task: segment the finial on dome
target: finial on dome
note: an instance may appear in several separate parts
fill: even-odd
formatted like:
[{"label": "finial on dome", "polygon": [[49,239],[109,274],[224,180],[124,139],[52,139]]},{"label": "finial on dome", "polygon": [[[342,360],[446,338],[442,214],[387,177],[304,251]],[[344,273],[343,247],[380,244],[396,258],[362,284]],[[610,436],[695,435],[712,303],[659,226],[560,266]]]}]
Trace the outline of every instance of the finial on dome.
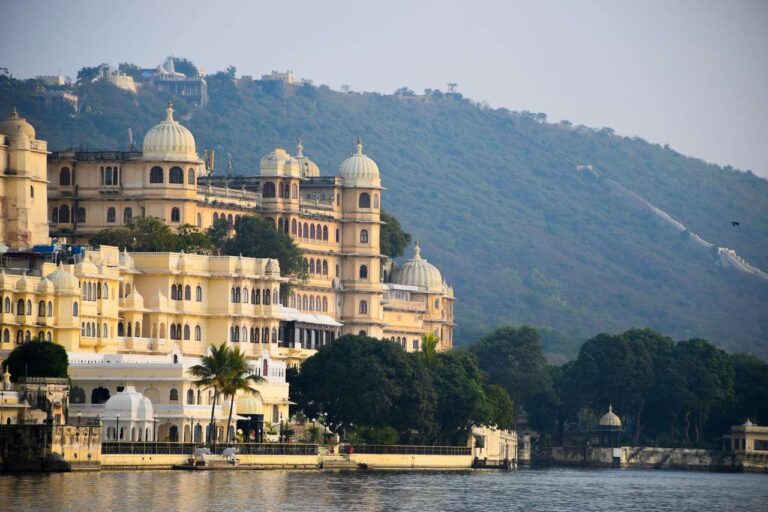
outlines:
[{"label": "finial on dome", "polygon": [[358,137],[356,143],[356,154],[358,155],[362,155],[363,144],[362,139]]},{"label": "finial on dome", "polygon": [[607,412],[611,413],[613,412],[612,409],[612,404],[609,404],[609,411]]},{"label": "finial on dome", "polygon": [[416,260],[420,260],[421,258],[420,253],[421,251],[420,246],[418,241],[415,242],[414,250],[414,254],[413,259]]},{"label": "finial on dome", "polygon": [[303,143],[301,138],[298,138],[297,141],[296,152],[297,150],[297,157],[303,157]]},{"label": "finial on dome", "polygon": [[12,109],[10,117],[11,120],[17,120],[21,119],[19,115],[15,106],[13,106]]},{"label": "finial on dome", "polygon": [[167,113],[166,121],[170,122],[174,121],[173,117],[173,113],[174,111],[172,101],[168,100],[166,111]]}]

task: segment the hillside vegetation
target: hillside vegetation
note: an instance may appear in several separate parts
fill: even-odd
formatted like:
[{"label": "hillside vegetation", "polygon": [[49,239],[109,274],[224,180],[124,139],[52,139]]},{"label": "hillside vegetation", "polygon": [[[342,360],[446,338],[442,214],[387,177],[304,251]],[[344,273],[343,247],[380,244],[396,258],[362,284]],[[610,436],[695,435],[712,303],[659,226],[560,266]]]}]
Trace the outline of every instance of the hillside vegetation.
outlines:
[{"label": "hillside vegetation", "polygon": [[[758,268],[768,270],[768,182],[749,173],[712,165],[640,139],[615,136],[610,129],[598,130],[544,122],[544,116],[483,107],[460,96],[433,92],[428,96],[345,93],[311,85],[291,86],[259,81],[237,83],[222,73],[208,77],[210,101],[205,111],[190,111],[182,100],[174,99],[178,116],[195,134],[199,154],[207,147],[217,151],[217,172],[222,172],[230,152],[236,173],[256,174],[260,157],[277,145],[292,151],[297,137],[304,139],[305,153],[319,164],[323,174],[335,174],[358,136],[364,140],[366,153],[379,163],[385,188],[384,207],[398,218],[422,245],[423,255],[439,266],[457,292],[457,343],[470,342],[502,323],[543,326],[546,351],[573,357],[580,342],[600,332],[619,332],[632,327],[650,327],[678,339],[703,337],[728,350],[768,356],[768,281],[717,266],[713,254],[691,243],[687,234],[675,231],[612,187],[607,180],[619,183],[686,225],[688,229],[717,245],[732,248]],[[0,108],[5,113],[15,104],[53,149],[85,145],[93,149],[126,149],[129,127],[139,142],[148,128],[163,118],[165,97],[148,87],[135,96],[104,83],[89,83],[75,87],[82,105],[79,114],[48,108],[34,97],[34,81],[0,80]],[[578,171],[577,164],[592,164],[596,172]]]}]

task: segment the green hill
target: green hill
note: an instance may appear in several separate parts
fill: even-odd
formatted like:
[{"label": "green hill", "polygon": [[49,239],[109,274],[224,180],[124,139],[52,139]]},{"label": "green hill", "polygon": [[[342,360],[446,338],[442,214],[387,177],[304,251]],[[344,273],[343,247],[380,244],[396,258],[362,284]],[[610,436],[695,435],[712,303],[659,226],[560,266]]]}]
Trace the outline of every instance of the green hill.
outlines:
[{"label": "green hill", "polygon": [[[712,251],[694,244],[688,231],[680,233],[615,185],[619,183],[716,245],[731,248],[757,268],[768,269],[768,182],[750,173],[712,165],[640,139],[619,137],[610,130],[546,123],[541,115],[485,108],[460,96],[434,92],[428,97],[335,92],[324,86],[290,86],[260,81],[236,83],[222,73],[208,78],[210,102],[204,111],[190,111],[182,100],[174,99],[177,112],[196,137],[198,149],[215,148],[219,173],[231,152],[236,173],[257,173],[259,158],[276,145],[292,151],[297,137],[303,137],[306,154],[319,164],[324,174],[336,174],[340,162],[352,151],[355,137],[363,137],[366,152],[379,163],[385,188],[384,208],[396,215],[421,243],[424,255],[438,265],[457,292],[458,343],[469,342],[501,323],[526,323],[544,327],[547,350],[570,356],[581,341],[598,332],[648,326],[677,338],[704,337],[725,348],[768,356],[768,280],[718,265]],[[147,87],[135,96],[104,83],[77,86],[82,108],[77,115],[48,107],[35,97],[35,82],[1,79],[0,108],[4,113],[15,104],[53,149],[85,145],[93,149],[125,149],[129,127],[140,141],[147,129],[163,118],[165,97]],[[578,164],[592,164],[594,171],[576,169]]]}]

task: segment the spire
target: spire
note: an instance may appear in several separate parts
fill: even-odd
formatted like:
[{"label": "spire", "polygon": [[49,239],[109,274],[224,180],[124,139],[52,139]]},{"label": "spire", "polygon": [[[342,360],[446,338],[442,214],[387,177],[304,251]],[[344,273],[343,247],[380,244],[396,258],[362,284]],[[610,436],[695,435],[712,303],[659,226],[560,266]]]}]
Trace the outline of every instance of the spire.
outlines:
[{"label": "spire", "polygon": [[611,413],[613,412],[612,409],[612,404],[609,404],[609,411],[607,412]]},{"label": "spire", "polygon": [[298,138],[297,141],[296,151],[297,153],[296,157],[303,157],[303,143],[301,138]]},{"label": "spire", "polygon": [[166,111],[167,113],[166,122],[172,122],[174,121],[173,114],[174,111],[172,102],[168,100]]},{"label": "spire", "polygon": [[21,119],[19,115],[15,106],[11,108],[13,109],[12,110],[9,119],[12,120],[19,120]]},{"label": "spire", "polygon": [[413,260],[420,260],[422,259],[420,254],[421,250],[418,241],[415,242]]},{"label": "spire", "polygon": [[363,143],[361,139],[361,138],[358,137],[356,143],[356,155],[362,155]]}]

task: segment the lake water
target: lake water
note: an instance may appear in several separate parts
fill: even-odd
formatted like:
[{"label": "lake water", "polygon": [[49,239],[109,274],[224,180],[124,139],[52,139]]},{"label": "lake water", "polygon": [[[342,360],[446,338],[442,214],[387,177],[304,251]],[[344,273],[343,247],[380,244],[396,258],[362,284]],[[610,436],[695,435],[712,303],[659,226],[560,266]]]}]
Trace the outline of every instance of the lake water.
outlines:
[{"label": "lake water", "polygon": [[537,470],[458,472],[367,472],[273,471],[192,472],[162,471],[79,473],[39,475],[0,476],[0,510],[15,511],[39,510],[64,511],[183,511],[198,512],[254,510],[275,511],[298,510],[371,510],[462,511],[466,510],[575,511],[733,511],[768,511],[768,475],[626,470],[544,469]]}]

